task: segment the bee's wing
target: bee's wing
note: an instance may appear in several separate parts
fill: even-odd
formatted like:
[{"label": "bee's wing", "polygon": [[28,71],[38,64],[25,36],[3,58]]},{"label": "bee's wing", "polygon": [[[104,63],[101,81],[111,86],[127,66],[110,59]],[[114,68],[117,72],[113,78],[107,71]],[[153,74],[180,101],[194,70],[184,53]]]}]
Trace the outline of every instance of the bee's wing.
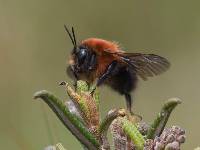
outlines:
[{"label": "bee's wing", "polygon": [[[169,62],[166,58],[153,54],[148,54],[134,53],[116,52],[111,54],[116,55],[123,61],[123,62],[127,64],[136,71],[137,75],[139,75],[143,80],[147,80],[148,77],[152,77],[153,76],[158,75],[164,72],[170,67],[170,63]],[[105,51],[108,53],[109,53],[109,51]]]}]

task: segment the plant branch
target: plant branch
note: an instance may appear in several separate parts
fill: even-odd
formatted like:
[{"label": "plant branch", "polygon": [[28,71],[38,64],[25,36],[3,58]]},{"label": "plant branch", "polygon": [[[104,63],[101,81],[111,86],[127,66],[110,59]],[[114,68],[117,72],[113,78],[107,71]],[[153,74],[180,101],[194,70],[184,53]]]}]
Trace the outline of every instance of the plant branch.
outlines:
[{"label": "plant branch", "polygon": [[54,112],[61,121],[71,132],[81,143],[89,149],[94,149],[94,150],[99,148],[99,143],[95,138],[88,130],[80,120],[77,116],[71,113],[70,112],[67,107],[63,104],[61,100],[60,100],[52,94],[50,92],[43,90],[44,91],[40,91],[34,94],[34,97],[35,99],[40,98],[45,101]]},{"label": "plant branch", "polygon": [[181,100],[177,98],[172,98],[168,100],[167,100],[163,106],[160,113],[158,115],[150,127],[147,133],[147,139],[153,139],[157,136],[161,136],[160,135],[164,129],[167,122],[171,113],[176,106],[181,103]]}]

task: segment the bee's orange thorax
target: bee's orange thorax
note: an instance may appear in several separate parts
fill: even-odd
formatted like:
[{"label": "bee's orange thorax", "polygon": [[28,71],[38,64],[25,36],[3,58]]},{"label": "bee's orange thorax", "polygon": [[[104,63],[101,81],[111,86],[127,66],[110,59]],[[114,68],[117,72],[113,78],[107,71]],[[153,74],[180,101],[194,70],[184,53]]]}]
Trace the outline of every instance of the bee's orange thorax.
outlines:
[{"label": "bee's orange thorax", "polygon": [[110,64],[115,60],[119,60],[117,56],[116,55],[112,55],[105,52],[105,50],[108,51],[115,53],[113,52],[123,52],[120,49],[119,45],[115,42],[111,42],[106,40],[95,38],[90,38],[85,40],[80,43],[92,49],[97,55],[97,62],[98,62],[96,71],[94,73],[94,78],[98,77],[104,73],[108,66]]},{"label": "bee's orange thorax", "polygon": [[88,39],[87,39],[81,42],[83,43],[80,44],[83,44],[91,48],[99,54],[100,54],[105,50],[109,50],[113,52],[115,52],[119,51],[120,48],[119,47],[117,43],[115,42],[113,42],[101,39],[95,38],[90,38]]}]

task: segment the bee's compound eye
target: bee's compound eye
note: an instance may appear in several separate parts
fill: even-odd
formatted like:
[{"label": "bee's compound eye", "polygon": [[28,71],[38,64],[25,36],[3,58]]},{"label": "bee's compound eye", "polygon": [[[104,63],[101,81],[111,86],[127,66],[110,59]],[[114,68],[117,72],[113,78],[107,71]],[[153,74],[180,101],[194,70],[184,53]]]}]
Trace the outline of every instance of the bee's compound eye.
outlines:
[{"label": "bee's compound eye", "polygon": [[81,49],[77,52],[77,56],[79,63],[83,63],[87,55],[87,49]]},{"label": "bee's compound eye", "polygon": [[86,56],[87,52],[86,53],[86,49],[81,49],[80,52],[81,57],[82,56]]}]

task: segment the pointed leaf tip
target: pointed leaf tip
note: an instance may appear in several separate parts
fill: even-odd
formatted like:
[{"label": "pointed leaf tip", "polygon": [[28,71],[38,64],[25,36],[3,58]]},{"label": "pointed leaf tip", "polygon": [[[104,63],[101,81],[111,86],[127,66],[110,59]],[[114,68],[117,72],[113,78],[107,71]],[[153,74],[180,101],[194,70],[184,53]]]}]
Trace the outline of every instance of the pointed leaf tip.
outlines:
[{"label": "pointed leaf tip", "polygon": [[35,99],[37,99],[42,97],[43,96],[47,95],[48,93],[48,91],[44,90],[42,90],[37,92],[33,95],[34,100]]},{"label": "pointed leaf tip", "polygon": [[173,102],[179,104],[183,103],[181,102],[183,101],[179,98],[176,97],[174,98],[167,99],[169,100],[165,103],[169,102]]}]

